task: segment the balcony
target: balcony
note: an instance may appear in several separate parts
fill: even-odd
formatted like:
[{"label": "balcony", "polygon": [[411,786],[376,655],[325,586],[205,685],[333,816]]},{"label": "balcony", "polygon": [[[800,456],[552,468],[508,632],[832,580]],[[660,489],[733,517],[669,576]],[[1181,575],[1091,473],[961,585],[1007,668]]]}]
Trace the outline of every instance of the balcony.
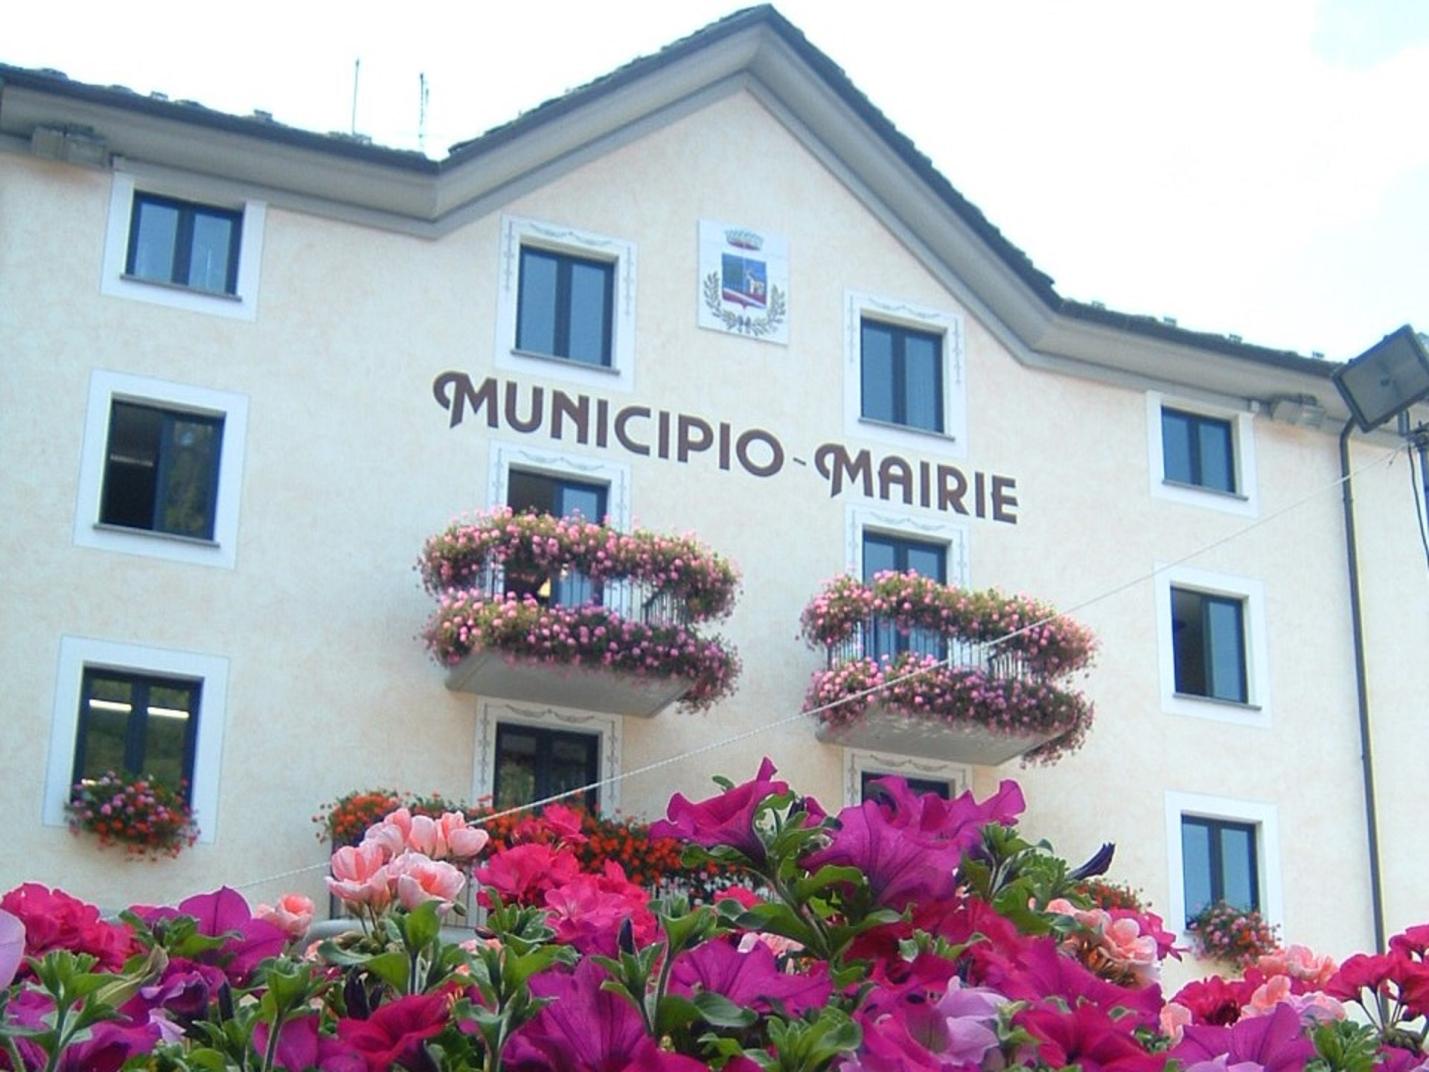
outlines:
[{"label": "balcony", "polygon": [[684,709],[703,710],[730,692],[739,668],[736,655],[718,638],[702,637],[695,623],[725,616],[732,607],[738,582],[733,567],[691,539],[640,532],[625,534],[584,520],[499,511],[455,524],[428,542],[420,565],[426,586],[439,603],[424,635],[434,659],[447,668],[447,688],[487,696],[649,718],[677,701]]},{"label": "balcony", "polygon": [[950,588],[915,574],[880,573],[868,584],[847,576],[834,579],[805,609],[803,621],[805,639],[826,651],[825,667],[813,674],[804,708],[815,716],[817,739],[838,745],[979,765],[996,765],[1020,756],[1027,762],[1052,762],[1080,745],[1090,727],[1092,707],[1081,694],[1065,686],[1066,679],[1089,665],[1096,643],[1088,631],[1033,600]]}]

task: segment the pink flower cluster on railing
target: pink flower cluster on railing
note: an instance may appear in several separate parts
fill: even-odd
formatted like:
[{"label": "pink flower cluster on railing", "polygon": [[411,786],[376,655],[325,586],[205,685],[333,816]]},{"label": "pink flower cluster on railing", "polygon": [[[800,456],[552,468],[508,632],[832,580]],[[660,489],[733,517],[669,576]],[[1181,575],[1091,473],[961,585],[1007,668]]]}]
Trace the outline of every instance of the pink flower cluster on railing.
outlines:
[{"label": "pink flower cluster on railing", "polygon": [[[459,520],[428,541],[419,565],[427,589],[438,598],[438,607],[422,635],[436,661],[452,666],[476,650],[495,650],[510,658],[598,669],[645,678],[684,678],[691,684],[679,703],[687,710],[704,710],[731,692],[740,668],[737,656],[721,639],[700,637],[689,623],[726,616],[731,610],[739,582],[735,567],[690,537],[669,537],[642,531],[628,534],[586,521],[535,514],[515,515],[505,507],[469,520]],[[563,578],[581,578],[565,591],[579,593],[582,603],[540,598],[533,593],[544,582]]]},{"label": "pink flower cluster on railing", "polygon": [[450,589],[469,589],[491,566],[503,566],[507,574],[540,579],[573,570],[595,582],[627,578],[644,582],[652,591],[672,594],[684,603],[691,620],[719,619],[730,613],[738,592],[740,575],[732,564],[690,536],[671,536],[640,530],[627,534],[593,521],[540,514],[515,514],[505,507],[456,521],[426,542],[419,564],[426,589],[435,596]]},{"label": "pink flower cluster on railing", "polygon": [[[1048,605],[1023,597],[1008,597],[991,590],[968,593],[912,573],[882,572],[867,584],[847,575],[835,578],[804,608],[802,632],[811,645],[823,644],[829,652],[829,666],[814,673],[805,700],[805,711],[818,710],[821,721],[830,726],[848,725],[861,718],[873,703],[905,715],[979,727],[1009,737],[1053,736],[1024,755],[1024,762],[1050,763],[1081,746],[1092,723],[1093,707],[1084,696],[1057,683],[1089,665],[1097,648],[1095,638],[1084,626],[1059,616]],[[897,652],[879,651],[880,635],[892,631],[906,636],[921,633],[916,650]],[[948,649],[942,656],[929,653],[926,633],[935,635]],[[1001,644],[999,639],[1022,629],[1027,631]],[[874,696],[859,695],[880,688]]]}]

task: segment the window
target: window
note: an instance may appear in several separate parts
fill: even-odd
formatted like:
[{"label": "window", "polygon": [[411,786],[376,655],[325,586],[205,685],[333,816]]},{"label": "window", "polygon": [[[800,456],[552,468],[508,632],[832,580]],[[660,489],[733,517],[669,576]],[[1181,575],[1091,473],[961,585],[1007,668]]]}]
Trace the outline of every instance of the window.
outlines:
[{"label": "window", "polygon": [[1178,693],[1240,703],[1248,702],[1243,600],[1172,586],[1171,591],[1172,632],[1175,658],[1175,688]]},{"label": "window", "polygon": [[1153,588],[1162,708],[1167,713],[1205,718],[1249,727],[1268,728],[1271,722],[1271,685],[1265,587],[1259,580],[1183,566],[1157,566]]},{"label": "window", "polygon": [[[911,792],[920,795],[932,793],[946,800],[951,798],[951,786],[947,780],[920,778],[898,775],[904,778]],[[863,771],[861,778],[861,800],[867,800],[873,797],[872,782],[890,775],[872,771]]]},{"label": "window", "polygon": [[1257,829],[1255,824],[1183,815],[1181,821],[1181,843],[1185,917],[1188,924],[1208,905],[1220,901],[1245,910],[1259,910],[1260,904],[1257,852]]},{"label": "window", "polygon": [[[865,532],[863,538],[863,576],[866,582],[884,571],[913,572],[941,583],[946,583],[947,565],[947,545],[915,540],[883,533]],[[865,642],[865,656],[880,659],[911,651],[918,654],[944,658],[945,644],[940,634],[930,630],[917,629],[907,632],[900,631],[892,622],[875,619],[870,635]]]},{"label": "window", "polygon": [[935,432],[944,430],[942,395],[942,339],[939,335],[881,322],[864,319],[861,324],[861,358],[862,414],[864,418]]},{"label": "window", "polygon": [[[564,518],[579,516],[587,520],[601,522],[606,516],[607,487],[540,473],[512,470],[508,477],[508,504],[515,513],[536,512]],[[533,594],[539,601],[561,606],[574,606],[586,603],[600,603],[602,593],[599,585],[580,572],[568,571],[557,577],[523,578],[508,573],[506,580],[507,589],[518,594]]]},{"label": "window", "polygon": [[1155,392],[1147,392],[1148,467],[1151,494],[1158,499],[1249,517],[1258,516],[1257,486],[1252,415],[1244,410],[1183,399],[1168,399]]},{"label": "window", "polygon": [[188,798],[192,782],[201,690],[201,682],[89,668],[83,674],[72,782],[99,776],[109,770],[149,776]]},{"label": "window", "polygon": [[521,256],[516,349],[605,367],[611,365],[611,329],[614,286],[614,264],[523,246]]},{"label": "window", "polygon": [[149,774],[177,787],[184,780],[203,844],[217,839],[219,789],[226,715],[228,660],[219,656],[68,636],[61,638],[45,778],[44,823],[63,828],[70,788],[76,779],[114,769]]},{"label": "window", "polygon": [[111,409],[100,519],[103,523],[205,539],[212,539],[223,426],[223,418],[170,411],[153,406],[114,400]]},{"label": "window", "polygon": [[96,369],[91,377],[74,532],[76,545],[232,568],[236,560],[236,536],[248,402],[244,396]]},{"label": "window", "polygon": [[141,179],[129,172],[114,172],[100,288],[105,295],[232,319],[255,319],[266,208],[265,203],[248,198],[230,183],[196,178],[186,181]]},{"label": "window", "polygon": [[1233,435],[1230,421],[1166,407],[1161,410],[1164,480],[1233,494],[1237,492],[1233,445]]},{"label": "window", "polygon": [[134,197],[125,272],[130,277],[230,295],[236,294],[241,238],[242,212],[138,192]]},{"label": "window", "polygon": [[634,388],[636,252],[634,243],[561,225],[516,217],[502,217],[494,364],[500,369],[531,375],[534,363],[545,363],[539,373],[602,391],[630,391]]},{"label": "window", "polygon": [[[598,735],[555,730],[501,722],[496,729],[495,764],[493,787],[493,804],[498,810],[515,807],[594,783],[598,780]],[[588,790],[580,800],[573,798],[564,803],[582,803],[593,813],[598,806],[597,790]]]},{"label": "window", "polygon": [[950,762],[922,757],[886,754],[845,747],[843,763],[844,805],[857,805],[868,798],[870,782],[892,775],[904,778],[916,793],[932,792],[948,800],[966,791],[970,785],[971,773],[968,767]]}]

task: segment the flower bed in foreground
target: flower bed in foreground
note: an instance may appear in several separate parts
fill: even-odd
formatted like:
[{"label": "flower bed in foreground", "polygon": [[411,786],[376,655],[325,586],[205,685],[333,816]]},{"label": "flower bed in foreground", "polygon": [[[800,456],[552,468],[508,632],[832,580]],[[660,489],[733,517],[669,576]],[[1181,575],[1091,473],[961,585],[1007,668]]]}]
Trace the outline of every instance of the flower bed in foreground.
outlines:
[{"label": "flower bed in foreground", "polygon": [[[692,864],[709,860],[738,868],[748,879],[708,906],[651,897],[613,862],[594,873],[581,868],[567,815],[532,820],[499,848],[461,816],[389,816],[334,856],[331,889],[363,916],[363,930],[309,946],[310,906],[293,897],[254,910],[232,889],[190,898],[173,907],[136,907],[114,922],[62,893],[27,883],[0,899],[0,1067],[103,1072],[132,1069],[510,1072],[755,1072],[995,1072],[1014,1067],[1091,1072],[1427,1072],[1424,1016],[1429,1010],[1429,925],[1395,936],[1389,953],[1335,962],[1295,946],[1261,957],[1240,979],[1193,982],[1167,1001],[1157,982],[1160,960],[1178,952],[1157,916],[1134,907],[1091,908],[1084,883],[1109,861],[1108,848],[1075,870],[1016,831],[1023,796],[1010,780],[988,801],[915,796],[900,779],[882,779],[878,798],[829,816],[815,801],[792,792],[766,760],[754,778],[697,804],[677,794],[652,834],[682,839]],[[440,926],[470,876],[488,913],[474,940],[446,942]],[[1361,1023],[1347,1017],[1344,1002],[1358,1005]]]}]

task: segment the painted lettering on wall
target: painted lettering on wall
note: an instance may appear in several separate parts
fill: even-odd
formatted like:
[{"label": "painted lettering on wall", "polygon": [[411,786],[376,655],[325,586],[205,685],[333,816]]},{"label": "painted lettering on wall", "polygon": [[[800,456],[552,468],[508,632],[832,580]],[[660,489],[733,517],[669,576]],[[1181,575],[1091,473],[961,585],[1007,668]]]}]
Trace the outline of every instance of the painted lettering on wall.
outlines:
[{"label": "painted lettering on wall", "polygon": [[[723,472],[737,468],[756,478],[773,478],[785,468],[787,454],[778,436],[762,428],[737,429],[728,422],[632,404],[614,407],[609,400],[488,377],[477,385],[465,372],[445,371],[433,379],[433,397],[449,414],[449,427],[456,428],[469,417],[493,430],[506,429],[528,435],[545,433],[553,440],[606,449],[613,443],[630,454],[687,463],[704,454]],[[910,461],[897,454],[873,455],[867,448],[853,452],[841,443],[823,443],[814,450],[813,468],[829,487],[830,498],[840,496],[847,487],[868,498],[1016,525],[1016,481],[1010,477],[924,460]]]}]

